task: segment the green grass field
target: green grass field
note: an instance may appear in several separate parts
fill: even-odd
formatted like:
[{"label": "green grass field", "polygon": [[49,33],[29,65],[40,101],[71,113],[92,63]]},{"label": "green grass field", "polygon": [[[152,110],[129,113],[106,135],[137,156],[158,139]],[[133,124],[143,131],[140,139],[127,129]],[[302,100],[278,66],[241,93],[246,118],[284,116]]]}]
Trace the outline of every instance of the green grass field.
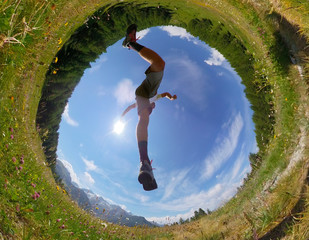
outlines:
[{"label": "green grass field", "polygon": [[[189,21],[194,17],[204,16],[205,12],[226,24],[230,30],[243,41],[256,60],[254,67],[257,74],[265,76],[265,80],[255,79],[260,87],[257,91],[263,91],[265,86],[271,86],[271,91],[265,95],[272,104],[275,121],[270,138],[262,153],[263,160],[259,167],[248,177],[244,185],[233,199],[211,214],[197,221],[185,224],[155,228],[138,227],[130,228],[107,223],[92,216],[79,208],[76,203],[72,202],[65,190],[58,186],[46,162],[35,120],[46,73],[57,52],[87,17],[100,8],[120,1],[78,0],[59,0],[55,1],[33,0],[0,0],[0,175],[0,239],[257,239],[266,235],[274,239],[285,236],[285,239],[309,239],[309,195],[307,178],[308,174],[309,118],[308,106],[309,62],[308,52],[309,34],[309,5],[307,0],[255,1],[222,0],[156,1],[123,1],[131,4],[138,2],[154,6],[162,5],[177,10],[172,22],[176,24]],[[283,36],[288,48],[283,52],[278,40],[278,36]],[[292,52],[297,64],[292,64],[288,55]],[[302,78],[298,66],[302,69]]]}]

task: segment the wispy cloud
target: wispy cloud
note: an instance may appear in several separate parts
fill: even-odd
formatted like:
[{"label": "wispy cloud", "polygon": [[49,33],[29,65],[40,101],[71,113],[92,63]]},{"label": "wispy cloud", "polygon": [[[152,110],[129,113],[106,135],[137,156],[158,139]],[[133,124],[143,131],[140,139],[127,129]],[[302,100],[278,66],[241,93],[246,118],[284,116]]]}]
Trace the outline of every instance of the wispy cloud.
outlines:
[{"label": "wispy cloud", "polygon": [[193,209],[183,214],[177,214],[176,216],[172,216],[156,217],[147,217],[146,219],[150,222],[154,222],[161,225],[168,225],[172,224],[176,222],[179,222],[180,218],[184,220],[191,218],[194,214],[195,209],[194,211]]},{"label": "wispy cloud", "polygon": [[134,198],[135,198],[141,202],[144,203],[148,201],[149,201],[150,197],[139,193],[133,193]]},{"label": "wispy cloud", "polygon": [[92,185],[96,182],[95,181],[91,175],[92,174],[87,173],[89,172],[84,172],[83,179],[85,182],[85,183],[87,186]]},{"label": "wispy cloud", "polygon": [[[67,161],[62,157],[61,157],[57,159],[60,161],[61,161],[69,173],[71,178],[72,182],[76,183],[79,187],[84,188],[88,188],[94,184],[95,182],[94,178],[91,175],[88,171],[88,170],[93,169],[95,165],[90,161],[88,161],[86,160],[88,165],[87,170],[82,174],[77,175],[73,168],[73,166]],[[61,152],[60,155],[63,155]]]},{"label": "wispy cloud", "polygon": [[83,162],[85,163],[86,167],[86,171],[95,171],[99,168],[94,164],[94,161],[90,160],[85,159],[87,158],[81,157]]},{"label": "wispy cloud", "polygon": [[242,117],[239,112],[234,118],[229,120],[224,126],[230,126],[227,132],[227,136],[222,138],[218,138],[216,141],[218,144],[210,154],[204,161],[204,166],[202,170],[201,176],[201,180],[205,180],[211,178],[216,171],[230,158],[237,146],[240,133],[244,125]]},{"label": "wispy cloud", "polygon": [[238,183],[232,184],[218,183],[211,188],[207,190],[203,190],[199,192],[169,201],[165,202],[153,202],[147,203],[148,205],[161,210],[172,211],[184,212],[186,213],[175,215],[177,216],[166,218],[168,217],[158,217],[146,218],[150,220],[162,223],[168,223],[168,221],[173,222],[170,220],[178,221],[180,216],[184,219],[192,216],[195,210],[198,210],[198,208],[214,210],[221,206],[234,196],[237,190]]},{"label": "wispy cloud", "polygon": [[72,126],[76,127],[79,126],[78,122],[72,119],[69,114],[69,105],[68,103],[65,107],[65,109],[62,115],[62,116],[66,123],[67,123]]},{"label": "wispy cloud", "polygon": [[170,68],[176,68],[175,72],[178,73],[173,76],[175,79],[172,84],[171,89],[179,93],[181,93],[195,103],[201,105],[205,106],[205,98],[206,84],[206,80],[202,70],[196,62],[189,58],[189,56],[182,52],[176,52],[171,54],[166,58],[166,62],[167,62]]},{"label": "wispy cloud", "polygon": [[241,151],[239,155],[234,163],[234,164],[231,171],[230,170],[231,174],[231,179],[235,179],[238,175],[239,176],[240,171],[242,166],[245,161],[246,158],[244,150],[244,145],[242,145],[242,147]]},{"label": "wispy cloud", "polygon": [[59,159],[57,160],[61,161],[69,173],[71,178],[72,182],[76,183],[79,186],[81,186],[80,181],[77,175],[74,170],[72,165],[67,161],[63,159]]},{"label": "wispy cloud", "polygon": [[191,169],[183,169],[179,171],[175,171],[171,173],[171,176],[173,176],[169,181],[169,182],[166,186],[164,192],[164,196],[163,194],[162,201],[163,201],[167,199],[172,195],[176,188],[180,186],[184,181],[184,180],[187,176],[190,170]]},{"label": "wispy cloud", "polygon": [[250,165],[248,160],[248,156],[250,152],[250,146],[245,143],[243,143],[241,147],[241,149],[232,166],[228,169],[226,169],[220,173],[221,174],[215,177],[220,181],[226,184],[232,184],[236,182],[241,182],[242,180],[245,176],[250,170]]},{"label": "wispy cloud", "polygon": [[106,56],[102,55],[102,57],[101,57],[93,63],[91,65],[91,69],[90,67],[89,71],[91,74],[98,71],[99,70],[100,70],[104,62],[106,62],[108,60]]},{"label": "wispy cloud", "polygon": [[193,216],[195,211],[201,208],[206,211],[208,209],[212,211],[220,207],[231,199],[237,192],[237,188],[243,184],[243,180],[246,176],[246,175],[250,170],[250,166],[245,164],[246,156],[245,158],[246,152],[245,145],[243,145],[242,149],[235,162],[233,166],[231,171],[223,172],[212,187],[207,190],[202,190],[179,198],[166,201],[162,201],[154,203],[150,202],[146,204],[148,204],[155,208],[167,211],[175,211],[180,212],[184,211],[184,213],[178,214],[173,216],[155,217],[147,217],[147,220],[155,222],[161,224],[171,224],[175,222],[178,222],[180,218],[187,219]]},{"label": "wispy cloud", "polygon": [[179,37],[183,39],[184,38],[188,40],[189,41],[195,41],[195,38],[183,28],[175,26],[164,26],[159,28],[166,32],[170,35],[168,36],[175,37]]},{"label": "wispy cloud", "polygon": [[[99,181],[103,181],[101,180],[104,179],[104,181],[108,181],[110,186],[114,186],[114,187],[119,189],[128,195],[132,195],[132,194],[128,192],[126,188],[122,185],[114,181],[113,178],[111,178],[107,172],[106,172],[101,168],[97,166],[93,160],[89,160],[86,158],[82,156],[81,157],[81,158],[84,163],[86,168],[85,171],[88,173],[85,175],[85,173],[83,177],[85,180],[85,176],[86,176],[87,176],[86,180],[90,180],[90,184],[92,182],[90,178],[89,177],[90,173],[88,172],[92,172],[96,173],[95,179]],[[100,176],[100,178],[97,177]],[[103,179],[100,179],[101,178]]]},{"label": "wispy cloud", "polygon": [[211,49],[211,57],[208,59],[203,61],[206,63],[210,65],[213,65],[218,66],[222,65],[225,60],[224,56],[218,51],[216,49],[212,48]]},{"label": "wispy cloud", "polygon": [[126,104],[132,103],[135,99],[135,88],[132,81],[129,79],[123,79],[122,81],[118,83],[114,92],[114,96],[119,104],[122,106]]}]

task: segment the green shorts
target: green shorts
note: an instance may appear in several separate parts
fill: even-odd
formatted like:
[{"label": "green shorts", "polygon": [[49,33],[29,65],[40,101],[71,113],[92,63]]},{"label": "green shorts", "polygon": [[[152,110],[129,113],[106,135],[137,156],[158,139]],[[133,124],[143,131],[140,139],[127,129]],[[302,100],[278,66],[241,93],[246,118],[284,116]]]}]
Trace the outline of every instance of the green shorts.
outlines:
[{"label": "green shorts", "polygon": [[145,73],[146,74],[146,78],[136,90],[135,93],[136,96],[139,96],[147,98],[151,98],[155,96],[160,85],[163,77],[163,71],[157,72],[150,72],[148,67]]}]

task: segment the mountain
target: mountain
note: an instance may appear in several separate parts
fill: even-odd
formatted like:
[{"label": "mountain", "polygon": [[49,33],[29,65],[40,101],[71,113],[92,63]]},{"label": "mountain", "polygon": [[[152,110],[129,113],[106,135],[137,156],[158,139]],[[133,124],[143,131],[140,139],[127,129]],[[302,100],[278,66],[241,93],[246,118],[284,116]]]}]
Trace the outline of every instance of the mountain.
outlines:
[{"label": "mountain", "polygon": [[56,175],[57,173],[57,179],[63,184],[65,189],[74,201],[76,201],[80,207],[89,212],[102,219],[103,220],[121,225],[131,226],[130,227],[138,225],[144,225],[152,227],[156,226],[155,224],[148,222],[145,218],[140,216],[136,216],[126,211],[117,205],[111,204],[105,200],[102,196],[97,195],[90,190],[81,188],[72,182],[70,174],[64,165],[60,160],[57,160],[55,170]]},{"label": "mountain", "polygon": [[120,206],[108,203],[105,199],[100,196],[99,196],[88,190],[84,190],[88,192],[87,193],[91,206],[94,206],[93,211],[96,216],[100,218],[108,221],[111,222],[132,227],[133,226],[140,225],[155,226],[155,225],[147,221],[144,217],[138,216],[136,216],[126,211],[120,207]]}]

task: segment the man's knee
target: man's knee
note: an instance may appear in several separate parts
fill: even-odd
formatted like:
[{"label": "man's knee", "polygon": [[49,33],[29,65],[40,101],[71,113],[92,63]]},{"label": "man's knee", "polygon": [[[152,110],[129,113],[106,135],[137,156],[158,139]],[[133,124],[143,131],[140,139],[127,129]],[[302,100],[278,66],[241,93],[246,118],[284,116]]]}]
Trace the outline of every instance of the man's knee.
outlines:
[{"label": "man's knee", "polygon": [[160,60],[158,64],[160,69],[162,70],[160,71],[163,71],[165,67],[165,62],[161,57]]},{"label": "man's knee", "polygon": [[160,72],[158,71],[163,71],[165,67],[165,61],[160,57],[158,57],[153,63],[151,67],[151,70],[153,71]]}]

